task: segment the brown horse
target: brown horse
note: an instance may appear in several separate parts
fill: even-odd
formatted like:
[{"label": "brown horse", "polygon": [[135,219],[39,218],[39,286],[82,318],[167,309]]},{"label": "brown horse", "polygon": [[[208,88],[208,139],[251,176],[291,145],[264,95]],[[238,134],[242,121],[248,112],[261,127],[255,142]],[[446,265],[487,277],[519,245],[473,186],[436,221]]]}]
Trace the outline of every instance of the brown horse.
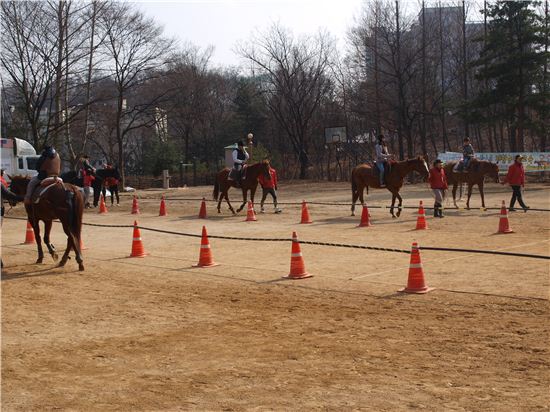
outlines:
[{"label": "brown horse", "polygon": [[[241,180],[240,185],[243,197],[243,202],[237,210],[238,213],[242,210],[247,202],[247,197],[248,191],[250,191],[252,204],[254,202],[254,198],[258,183],[258,178],[261,172],[266,179],[270,180],[271,178],[269,171],[270,166],[269,161],[266,160],[246,167],[245,177]],[[229,207],[233,214],[236,213],[231,204],[228,197],[228,192],[231,187],[238,187],[235,181],[228,180],[228,176],[230,172],[230,168],[226,168],[217,173],[213,194],[213,199],[218,201],[217,209],[220,214],[221,203],[224,197],[225,198]]]},{"label": "brown horse", "polygon": [[[58,266],[63,267],[69,258],[69,252],[74,249],[80,272],[84,270],[83,260],[80,247],[82,220],[84,205],[83,198],[77,186],[65,183],[54,183],[41,197],[38,204],[34,203],[25,206],[27,213],[28,219],[33,228],[38,248],[38,258],[36,263],[42,263],[44,256],[40,234],[39,220],[45,223],[44,241],[53,259],[57,262],[58,256],[54,246],[50,242],[50,233],[53,220],[59,219],[67,236],[67,247]],[[18,195],[24,196],[30,179],[28,176],[13,176],[11,182],[11,190]]]},{"label": "brown horse", "polygon": [[[428,176],[429,172],[426,162],[422,156],[416,157],[418,158],[395,162],[391,164],[391,170],[385,175],[386,189],[392,193],[392,202],[390,212],[395,219],[394,208],[396,197],[399,201],[397,215],[398,218],[401,213],[402,199],[399,193],[404,181],[405,176],[414,171],[420,173],[424,178]],[[355,167],[352,171],[351,181],[352,185],[352,200],[351,215],[355,216],[355,204],[358,198],[363,205],[364,201],[363,195],[365,187],[368,194],[368,187],[380,188],[379,172],[377,168],[366,164],[362,164]]]},{"label": "brown horse", "polygon": [[497,164],[488,161],[473,159],[469,165],[469,171],[464,173],[452,171],[457,163],[455,162],[450,162],[446,164],[444,168],[447,179],[449,185],[452,185],[453,201],[455,207],[457,207],[456,198],[456,191],[459,184],[466,183],[468,187],[468,192],[466,205],[468,209],[473,186],[477,184],[481,197],[482,203],[482,207],[485,208],[484,195],[484,177],[487,175],[492,178],[497,184],[499,181],[499,168]]}]

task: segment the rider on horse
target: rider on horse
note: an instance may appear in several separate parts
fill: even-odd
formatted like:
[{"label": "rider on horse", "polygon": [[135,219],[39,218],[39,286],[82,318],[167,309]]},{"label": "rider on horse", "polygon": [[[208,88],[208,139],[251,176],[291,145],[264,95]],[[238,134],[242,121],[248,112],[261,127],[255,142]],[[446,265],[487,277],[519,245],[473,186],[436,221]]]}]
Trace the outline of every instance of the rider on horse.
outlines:
[{"label": "rider on horse", "polygon": [[376,153],[376,165],[379,171],[380,175],[380,187],[382,188],[386,186],[384,177],[385,173],[385,163],[393,156],[389,154],[384,135],[380,134],[378,138],[378,143],[375,147]]},{"label": "rider on horse", "polygon": [[91,165],[89,160],[89,156],[85,154],[81,154],[80,157],[79,177],[84,177],[84,174],[95,176],[96,169]]},{"label": "rider on horse", "polygon": [[46,146],[37,162],[36,170],[38,170],[38,175],[33,177],[28,184],[24,202],[26,205],[30,205],[31,201],[31,197],[35,189],[45,178],[54,176],[56,177],[60,174],[61,168],[61,160],[58,154],[54,148],[50,146]]},{"label": "rider on horse", "polygon": [[475,157],[475,153],[472,144],[471,145],[470,140],[467,136],[463,141],[463,158],[460,171],[464,172],[468,172],[469,171],[469,167],[471,160]]},{"label": "rider on horse", "polygon": [[233,172],[234,180],[232,177],[232,173],[230,173],[228,179],[236,181],[237,185],[241,182],[242,174],[243,167],[246,163],[250,156],[247,152],[242,141],[237,141],[237,148],[233,150],[232,155],[233,162],[234,164],[232,172]]}]

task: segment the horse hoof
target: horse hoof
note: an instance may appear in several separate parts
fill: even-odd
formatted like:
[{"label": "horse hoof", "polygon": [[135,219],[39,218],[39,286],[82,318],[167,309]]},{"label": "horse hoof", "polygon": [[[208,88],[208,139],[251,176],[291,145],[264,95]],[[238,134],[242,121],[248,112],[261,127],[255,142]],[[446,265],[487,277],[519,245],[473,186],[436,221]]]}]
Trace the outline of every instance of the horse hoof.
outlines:
[{"label": "horse hoof", "polygon": [[353,212],[352,211],[351,216],[355,216],[355,213]]},{"label": "horse hoof", "polygon": [[398,214],[396,214],[398,218],[399,217],[400,217],[401,212],[400,211],[396,213]]},{"label": "horse hoof", "polygon": [[39,258],[36,260],[36,264],[42,264],[43,262],[43,258]]},{"label": "horse hoof", "polygon": [[84,271],[85,269],[83,263],[79,263],[79,271]]},{"label": "horse hoof", "polygon": [[397,217],[394,215],[392,215],[392,218],[395,219]]},{"label": "horse hoof", "polygon": [[53,260],[56,261],[59,259],[58,254],[56,253],[54,253],[51,255]]},{"label": "horse hoof", "polygon": [[58,267],[64,267],[66,263],[66,259],[64,262],[63,260],[59,262]]}]

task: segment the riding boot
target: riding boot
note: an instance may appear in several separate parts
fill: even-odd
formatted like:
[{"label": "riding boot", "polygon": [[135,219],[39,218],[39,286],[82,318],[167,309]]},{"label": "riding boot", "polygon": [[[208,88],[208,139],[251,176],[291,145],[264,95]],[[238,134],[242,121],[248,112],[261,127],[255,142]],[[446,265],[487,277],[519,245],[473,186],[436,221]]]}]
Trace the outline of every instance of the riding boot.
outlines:
[{"label": "riding boot", "polygon": [[436,203],[434,203],[434,212],[433,216],[435,217],[439,217],[439,205],[436,201]]}]

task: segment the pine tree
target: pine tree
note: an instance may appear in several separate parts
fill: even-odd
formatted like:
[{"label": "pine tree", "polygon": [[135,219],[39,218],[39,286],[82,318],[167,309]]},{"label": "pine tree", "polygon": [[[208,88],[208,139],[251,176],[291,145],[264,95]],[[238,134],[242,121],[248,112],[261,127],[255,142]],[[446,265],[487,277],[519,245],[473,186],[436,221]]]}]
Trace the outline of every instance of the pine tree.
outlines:
[{"label": "pine tree", "polygon": [[525,130],[537,130],[536,122],[529,110],[537,109],[545,98],[544,93],[535,85],[540,83],[544,65],[548,57],[543,48],[544,39],[541,19],[534,10],[539,2],[509,1],[498,1],[489,7],[487,12],[490,19],[485,46],[479,59],[472,64],[477,68],[477,79],[487,81],[488,89],[481,91],[473,102],[473,109],[482,109],[496,105],[498,115],[508,123],[510,151],[523,151]]}]

